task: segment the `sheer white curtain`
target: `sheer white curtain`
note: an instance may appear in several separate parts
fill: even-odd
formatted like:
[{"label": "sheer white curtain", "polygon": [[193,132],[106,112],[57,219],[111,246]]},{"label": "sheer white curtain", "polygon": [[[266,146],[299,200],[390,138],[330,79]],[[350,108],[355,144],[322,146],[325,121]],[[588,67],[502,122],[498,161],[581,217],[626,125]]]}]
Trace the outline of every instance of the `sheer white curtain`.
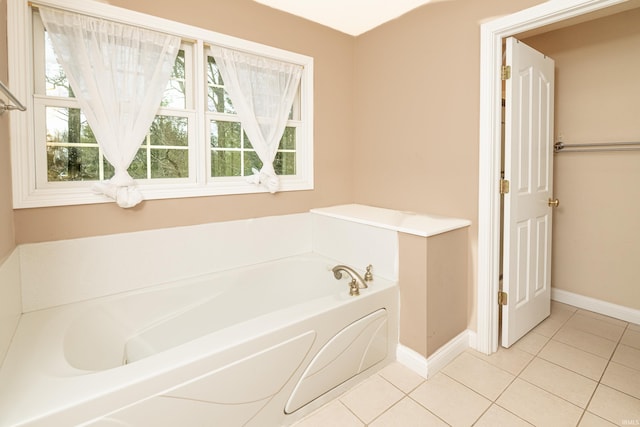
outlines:
[{"label": "sheer white curtain", "polygon": [[80,106],[106,159],[115,167],[115,174],[111,179],[97,184],[93,189],[116,200],[119,206],[126,208],[136,206],[143,199],[133,179],[127,171],[154,119],[170,76],[181,41],[179,37],[56,9],[39,7],[42,20],[51,40],[58,60],[64,70]]},{"label": "sheer white curtain", "polygon": [[302,66],[220,47],[212,47],[209,52],[214,58],[219,69],[226,89],[248,137],[263,165],[260,171],[253,169],[254,175],[249,178],[250,182],[265,186],[272,194],[279,190],[279,179],[274,169],[273,164],[279,144],[284,132],[294,98],[298,90],[303,69]]}]

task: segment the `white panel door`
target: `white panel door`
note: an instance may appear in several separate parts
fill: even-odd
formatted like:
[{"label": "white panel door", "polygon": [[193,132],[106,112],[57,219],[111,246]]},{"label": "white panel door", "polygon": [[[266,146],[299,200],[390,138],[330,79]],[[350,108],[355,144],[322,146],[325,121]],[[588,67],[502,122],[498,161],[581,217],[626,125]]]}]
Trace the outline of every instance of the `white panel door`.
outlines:
[{"label": "white panel door", "polygon": [[553,159],[554,80],[554,61],[514,38],[508,38],[506,42],[506,64],[511,66],[511,77],[506,80],[505,129],[505,179],[510,180],[510,190],[504,197],[504,230],[503,291],[507,293],[507,304],[502,307],[502,346],[509,347],[550,314],[551,241],[552,223]]}]

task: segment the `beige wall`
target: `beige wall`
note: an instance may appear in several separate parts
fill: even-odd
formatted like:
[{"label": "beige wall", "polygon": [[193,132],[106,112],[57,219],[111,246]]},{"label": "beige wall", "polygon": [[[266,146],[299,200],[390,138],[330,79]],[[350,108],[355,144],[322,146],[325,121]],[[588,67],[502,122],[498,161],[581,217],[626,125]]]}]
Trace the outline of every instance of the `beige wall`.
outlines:
[{"label": "beige wall", "polygon": [[[250,0],[219,0],[213,1],[183,0],[178,3],[172,0],[109,0],[110,4],[135,10],[300,53],[314,57],[315,87],[315,190],[269,194],[191,198],[170,200],[146,201],[139,207],[129,210],[120,209],[113,204],[106,204],[15,210],[16,243],[35,242],[210,222],[307,211],[311,208],[353,202],[353,117],[352,110],[354,74],[353,67],[354,38],[258,4]],[[10,199],[0,194],[0,204],[10,203]],[[0,213],[0,220],[4,221],[4,213]],[[6,156],[1,157],[0,162],[5,162]]]},{"label": "beige wall", "polygon": [[423,237],[404,233],[398,233],[399,243],[399,273],[400,295],[400,327],[399,340],[401,344],[410,348],[422,356],[427,357],[427,239]]},{"label": "beige wall", "polygon": [[399,339],[401,344],[413,350],[426,358],[467,329],[467,284],[468,274],[465,255],[468,251],[468,228],[465,227],[426,238],[399,232],[400,335]]},{"label": "beige wall", "polygon": [[356,39],[355,140],[355,202],[377,206],[465,218],[473,222],[470,230],[469,319],[470,326],[475,329],[475,298],[477,230],[478,178],[480,24],[489,18],[509,14],[542,2],[538,0],[455,0],[429,4]]},{"label": "beige wall", "polygon": [[[552,285],[556,288],[620,305],[640,309],[640,262],[640,151],[633,152],[560,153],[555,156],[554,173],[554,191],[561,203],[554,215],[553,234]],[[630,11],[527,39],[526,43],[554,59],[556,63],[556,135],[562,136],[565,143],[625,141],[640,141],[640,8]]]},{"label": "beige wall", "polygon": [[[0,114],[0,264],[15,247],[12,202],[11,175],[10,151],[9,140],[9,124],[8,119],[11,114],[21,114],[17,112]],[[0,22],[4,24],[0,28],[0,80],[7,84],[7,50],[6,17],[6,0],[0,0]],[[1,94],[1,99],[6,100],[5,96]]]}]

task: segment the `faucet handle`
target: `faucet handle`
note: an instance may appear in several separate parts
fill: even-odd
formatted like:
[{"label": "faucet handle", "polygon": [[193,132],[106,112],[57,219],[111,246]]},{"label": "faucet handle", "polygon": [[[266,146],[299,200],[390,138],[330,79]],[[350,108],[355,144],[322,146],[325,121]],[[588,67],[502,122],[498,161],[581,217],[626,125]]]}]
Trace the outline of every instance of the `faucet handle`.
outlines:
[{"label": "faucet handle", "polygon": [[372,269],[372,265],[371,264],[366,267],[366,272],[364,276],[364,280],[368,282],[371,281],[373,281]]},{"label": "faucet handle", "polygon": [[360,294],[359,291],[359,287],[355,279],[352,279],[349,285],[350,285],[350,296],[357,296]]}]

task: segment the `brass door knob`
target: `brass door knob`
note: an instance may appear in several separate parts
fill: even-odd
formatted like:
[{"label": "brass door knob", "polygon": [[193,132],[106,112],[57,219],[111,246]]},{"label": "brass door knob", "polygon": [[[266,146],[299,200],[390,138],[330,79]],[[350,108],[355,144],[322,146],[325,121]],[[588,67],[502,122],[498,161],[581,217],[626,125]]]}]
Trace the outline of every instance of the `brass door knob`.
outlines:
[{"label": "brass door knob", "polygon": [[558,207],[560,202],[559,201],[556,197],[556,199],[553,199],[549,198],[548,201],[548,206],[551,207],[557,208]]}]

